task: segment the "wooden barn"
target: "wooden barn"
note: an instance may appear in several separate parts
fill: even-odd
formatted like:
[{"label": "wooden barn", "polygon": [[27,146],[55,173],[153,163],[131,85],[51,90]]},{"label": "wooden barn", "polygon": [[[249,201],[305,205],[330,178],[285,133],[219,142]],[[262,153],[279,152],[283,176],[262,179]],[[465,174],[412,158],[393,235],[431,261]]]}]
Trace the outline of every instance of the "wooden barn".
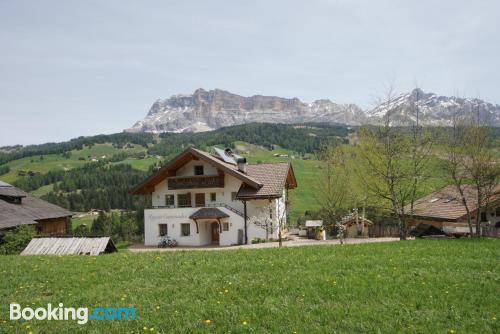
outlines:
[{"label": "wooden barn", "polygon": [[34,225],[39,233],[45,235],[63,235],[68,234],[70,221],[72,214],[70,211],[37,198],[7,183],[0,181],[0,232],[14,228],[23,225]]}]

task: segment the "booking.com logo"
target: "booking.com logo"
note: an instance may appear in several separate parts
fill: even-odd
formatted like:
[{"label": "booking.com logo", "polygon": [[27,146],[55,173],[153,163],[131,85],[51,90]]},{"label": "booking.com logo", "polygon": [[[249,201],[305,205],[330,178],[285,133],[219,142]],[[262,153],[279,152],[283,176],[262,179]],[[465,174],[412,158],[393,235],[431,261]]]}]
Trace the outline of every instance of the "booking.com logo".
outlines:
[{"label": "booking.com logo", "polygon": [[63,320],[74,320],[81,325],[85,324],[89,321],[100,321],[131,320],[136,320],[136,314],[135,307],[96,307],[90,311],[90,308],[84,307],[75,308],[73,307],[64,307],[63,303],[59,303],[58,307],[53,307],[51,303],[47,304],[47,307],[38,307],[34,309],[30,307],[22,308],[20,304],[14,303],[10,303],[10,320],[18,320],[22,319],[27,321],[35,319],[40,320],[58,321]]}]

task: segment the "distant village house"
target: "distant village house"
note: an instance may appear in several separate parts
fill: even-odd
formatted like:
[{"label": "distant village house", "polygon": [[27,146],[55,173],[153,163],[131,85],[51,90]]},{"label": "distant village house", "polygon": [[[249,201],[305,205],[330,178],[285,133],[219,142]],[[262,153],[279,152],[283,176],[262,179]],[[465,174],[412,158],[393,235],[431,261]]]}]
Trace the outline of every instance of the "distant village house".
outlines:
[{"label": "distant village house", "polygon": [[[455,186],[450,185],[426,196],[416,201],[414,205],[414,213],[412,218],[409,223],[410,228],[414,228],[420,224],[427,224],[439,229],[448,234],[469,234],[469,229],[467,219],[467,213],[460,196]],[[484,228],[500,230],[500,185],[496,185],[487,201],[489,203],[485,211],[480,213],[480,220]],[[477,193],[473,186],[467,185],[464,190],[466,201],[472,215],[473,222],[475,222],[478,212]],[[407,207],[407,213],[410,207]],[[475,233],[475,224],[473,229]]]}]

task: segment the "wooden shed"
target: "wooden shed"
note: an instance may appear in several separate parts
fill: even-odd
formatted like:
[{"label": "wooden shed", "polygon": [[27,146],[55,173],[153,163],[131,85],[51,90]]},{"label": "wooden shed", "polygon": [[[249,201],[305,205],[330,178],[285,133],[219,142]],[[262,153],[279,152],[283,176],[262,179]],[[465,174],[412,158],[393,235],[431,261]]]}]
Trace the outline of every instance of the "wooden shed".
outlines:
[{"label": "wooden shed", "polygon": [[353,238],[358,237],[365,238],[369,237],[369,229],[373,222],[361,216],[359,216],[356,212],[352,214],[347,216],[342,219],[342,223],[345,228],[345,238]]},{"label": "wooden shed", "polygon": [[117,252],[117,250],[112,240],[108,237],[37,237],[32,239],[26,248],[22,251],[21,255],[87,255],[96,256],[105,253]]}]

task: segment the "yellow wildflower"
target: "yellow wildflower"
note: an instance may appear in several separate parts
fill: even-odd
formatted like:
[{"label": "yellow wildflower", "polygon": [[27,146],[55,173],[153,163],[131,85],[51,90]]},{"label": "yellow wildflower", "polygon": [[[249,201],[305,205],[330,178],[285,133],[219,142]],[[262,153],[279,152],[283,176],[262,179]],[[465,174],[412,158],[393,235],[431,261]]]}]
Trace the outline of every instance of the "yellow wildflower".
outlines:
[{"label": "yellow wildflower", "polygon": [[209,325],[207,324],[211,324],[211,320],[208,319],[204,321],[205,323],[205,324]]},{"label": "yellow wildflower", "polygon": [[245,327],[248,323],[247,321],[243,321],[242,323]]}]

